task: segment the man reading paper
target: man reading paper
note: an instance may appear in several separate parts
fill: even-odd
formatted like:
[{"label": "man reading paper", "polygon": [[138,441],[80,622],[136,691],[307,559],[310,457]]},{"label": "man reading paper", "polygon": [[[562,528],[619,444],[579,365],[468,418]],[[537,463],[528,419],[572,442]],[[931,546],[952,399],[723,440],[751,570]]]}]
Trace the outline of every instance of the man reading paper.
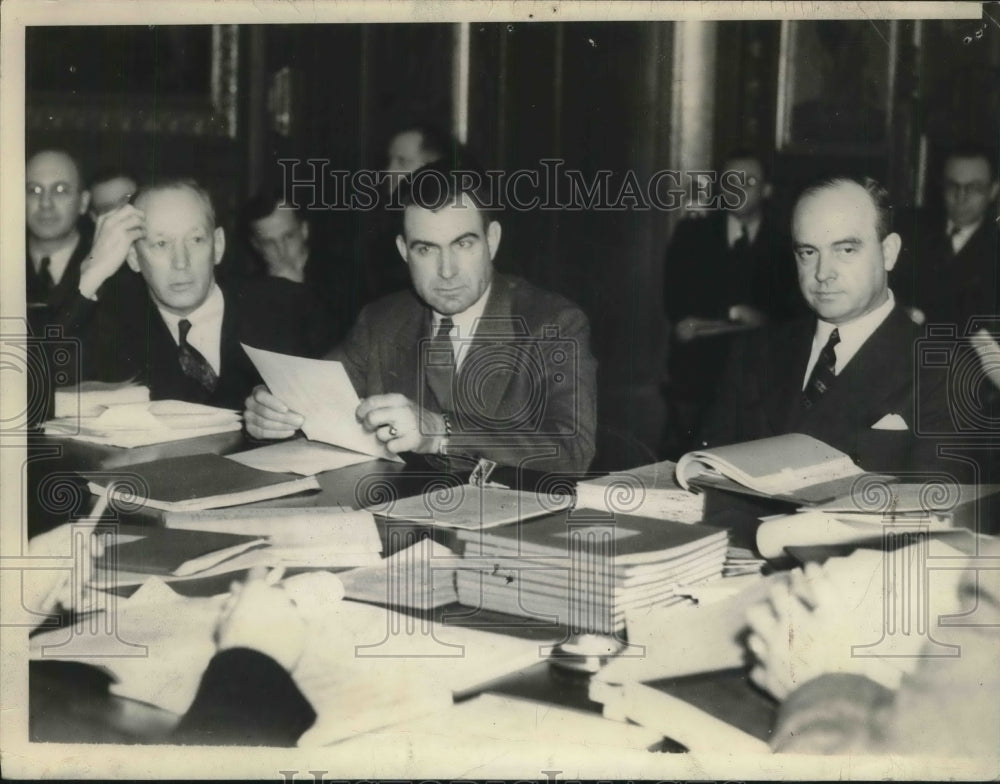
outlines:
[{"label": "man reading paper", "polygon": [[[586,471],[594,453],[596,421],[596,363],[590,351],[588,319],[573,303],[516,277],[495,273],[494,262],[501,238],[501,224],[486,212],[488,195],[477,172],[429,164],[418,171],[398,189],[404,216],[396,247],[409,269],[413,290],[392,294],[364,308],[347,338],[326,357],[343,363],[361,399],[356,418],[392,451],[485,457],[503,463],[537,470]],[[258,438],[289,438],[304,420],[262,386],[246,400],[245,420],[249,434]]]}]

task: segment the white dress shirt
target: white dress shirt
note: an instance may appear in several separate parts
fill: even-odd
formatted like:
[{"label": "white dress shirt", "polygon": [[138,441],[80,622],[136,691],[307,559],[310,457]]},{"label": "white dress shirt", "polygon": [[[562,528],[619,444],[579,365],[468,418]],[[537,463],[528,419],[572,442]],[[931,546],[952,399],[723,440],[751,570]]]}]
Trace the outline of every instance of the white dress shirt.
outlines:
[{"label": "white dress shirt", "polygon": [[971,237],[980,226],[982,224],[982,220],[976,223],[959,228],[955,232],[955,224],[950,220],[948,220],[946,230],[951,242],[953,253],[957,254],[967,243]]},{"label": "white dress shirt", "polygon": [[[473,337],[479,320],[483,315],[493,284],[490,284],[478,300],[465,311],[451,316],[455,326],[450,333],[456,364],[456,373],[460,368],[469,345],[469,339]],[[432,334],[437,334],[440,322],[445,317],[433,310],[432,323]]]},{"label": "white dress shirt", "polygon": [[728,248],[732,248],[736,242],[742,235],[744,225],[746,225],[750,244],[754,242],[761,226],[761,219],[759,216],[754,219],[746,221],[742,221],[733,214],[728,212],[726,221],[727,239]]},{"label": "white dress shirt", "polygon": [[78,232],[74,241],[56,251],[47,254],[34,252],[29,249],[29,253],[35,272],[39,272],[42,259],[47,256],[49,260],[49,272],[54,284],[58,285],[66,271],[70,259],[75,251],[81,239]]},{"label": "white dress shirt", "polygon": [[890,314],[895,305],[894,295],[890,288],[886,302],[867,314],[846,324],[838,325],[818,319],[810,356],[803,379],[802,388],[804,390],[820,354],[834,329],[838,330],[840,341],[833,350],[836,356],[835,375],[839,375],[843,369],[863,345]]},{"label": "white dress shirt", "polygon": [[225,305],[223,293],[216,283],[213,283],[206,300],[196,310],[184,317],[174,314],[157,305],[159,311],[175,343],[179,344],[179,322],[186,318],[192,325],[187,336],[187,342],[203,355],[217,375],[221,374],[221,332]]}]

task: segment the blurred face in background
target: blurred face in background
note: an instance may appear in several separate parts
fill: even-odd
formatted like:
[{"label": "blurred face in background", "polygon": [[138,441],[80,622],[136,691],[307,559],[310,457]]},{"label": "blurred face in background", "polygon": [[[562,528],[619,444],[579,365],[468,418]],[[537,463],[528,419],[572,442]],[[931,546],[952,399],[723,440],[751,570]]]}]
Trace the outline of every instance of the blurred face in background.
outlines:
[{"label": "blurred face in background", "polygon": [[764,201],[770,193],[770,186],[765,180],[764,171],[761,162],[752,157],[731,159],[725,162],[724,170],[742,173],[744,180],[743,191],[746,199],[740,207],[732,211],[736,217],[744,218],[751,218],[759,215]]},{"label": "blurred face in background", "polygon": [[95,221],[102,215],[117,209],[125,204],[137,190],[137,183],[129,176],[117,176],[93,184],[90,190],[90,215]]},{"label": "blurred face in background", "polygon": [[387,178],[388,187],[390,192],[394,191],[399,181],[402,177],[415,171],[428,163],[434,162],[435,156],[429,155],[423,148],[423,136],[419,131],[411,130],[396,134],[391,140],[387,150],[387,173],[397,176]]},{"label": "blurred face in background", "polygon": [[189,187],[177,186],[147,192],[140,195],[135,206],[145,212],[145,237],[136,241],[128,253],[127,261],[131,269],[142,274],[152,296],[159,306],[178,316],[186,316],[205,303],[214,281],[214,268],[221,260],[226,246],[222,227],[215,227],[211,207],[202,195]]},{"label": "blurred face in background", "polygon": [[250,232],[251,245],[264,261],[269,275],[275,277],[282,277],[302,283],[304,268],[308,259],[309,224],[301,220],[294,209],[279,207],[269,215],[251,223]]},{"label": "blurred face in background", "polygon": [[29,234],[36,240],[56,241],[68,238],[74,234],[79,217],[86,212],[89,201],[89,193],[83,188],[78,167],[70,156],[60,151],[43,151],[32,157],[26,164],[26,222]]},{"label": "blurred face in background", "polygon": [[983,157],[952,157],[947,160],[944,169],[944,197],[947,216],[956,226],[961,227],[977,224],[984,218],[990,205],[996,197],[999,187],[989,166],[989,162]]}]

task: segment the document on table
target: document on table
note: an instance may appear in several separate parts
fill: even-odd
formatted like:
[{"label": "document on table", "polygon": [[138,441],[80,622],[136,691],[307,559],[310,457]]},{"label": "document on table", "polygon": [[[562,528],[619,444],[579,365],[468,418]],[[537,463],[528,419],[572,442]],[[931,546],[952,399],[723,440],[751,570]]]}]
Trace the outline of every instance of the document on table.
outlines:
[{"label": "document on table", "polygon": [[334,361],[303,358],[271,352],[241,344],[272,393],[292,410],[304,417],[302,430],[309,439],[324,442],[363,454],[398,462],[402,462],[401,458],[387,450],[374,434],[367,432],[356,418],[355,413],[360,401],[342,363]]},{"label": "document on table", "polygon": [[373,456],[302,438],[283,441],[238,453],[227,455],[228,459],[262,470],[278,472],[291,472],[308,476],[372,460]]}]

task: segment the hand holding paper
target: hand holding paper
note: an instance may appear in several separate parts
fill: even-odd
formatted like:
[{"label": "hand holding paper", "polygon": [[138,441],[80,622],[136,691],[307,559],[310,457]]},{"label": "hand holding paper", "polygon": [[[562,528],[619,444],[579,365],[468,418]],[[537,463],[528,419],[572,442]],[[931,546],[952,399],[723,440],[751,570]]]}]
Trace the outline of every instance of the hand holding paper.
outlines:
[{"label": "hand holding paper", "polygon": [[308,438],[328,443],[358,452],[395,461],[400,460],[371,432],[366,431],[356,415],[360,400],[341,362],[301,358],[257,349],[241,344],[267,385],[266,389],[258,387],[247,401],[246,419],[248,432],[256,438],[279,438],[291,436],[299,426]]}]

